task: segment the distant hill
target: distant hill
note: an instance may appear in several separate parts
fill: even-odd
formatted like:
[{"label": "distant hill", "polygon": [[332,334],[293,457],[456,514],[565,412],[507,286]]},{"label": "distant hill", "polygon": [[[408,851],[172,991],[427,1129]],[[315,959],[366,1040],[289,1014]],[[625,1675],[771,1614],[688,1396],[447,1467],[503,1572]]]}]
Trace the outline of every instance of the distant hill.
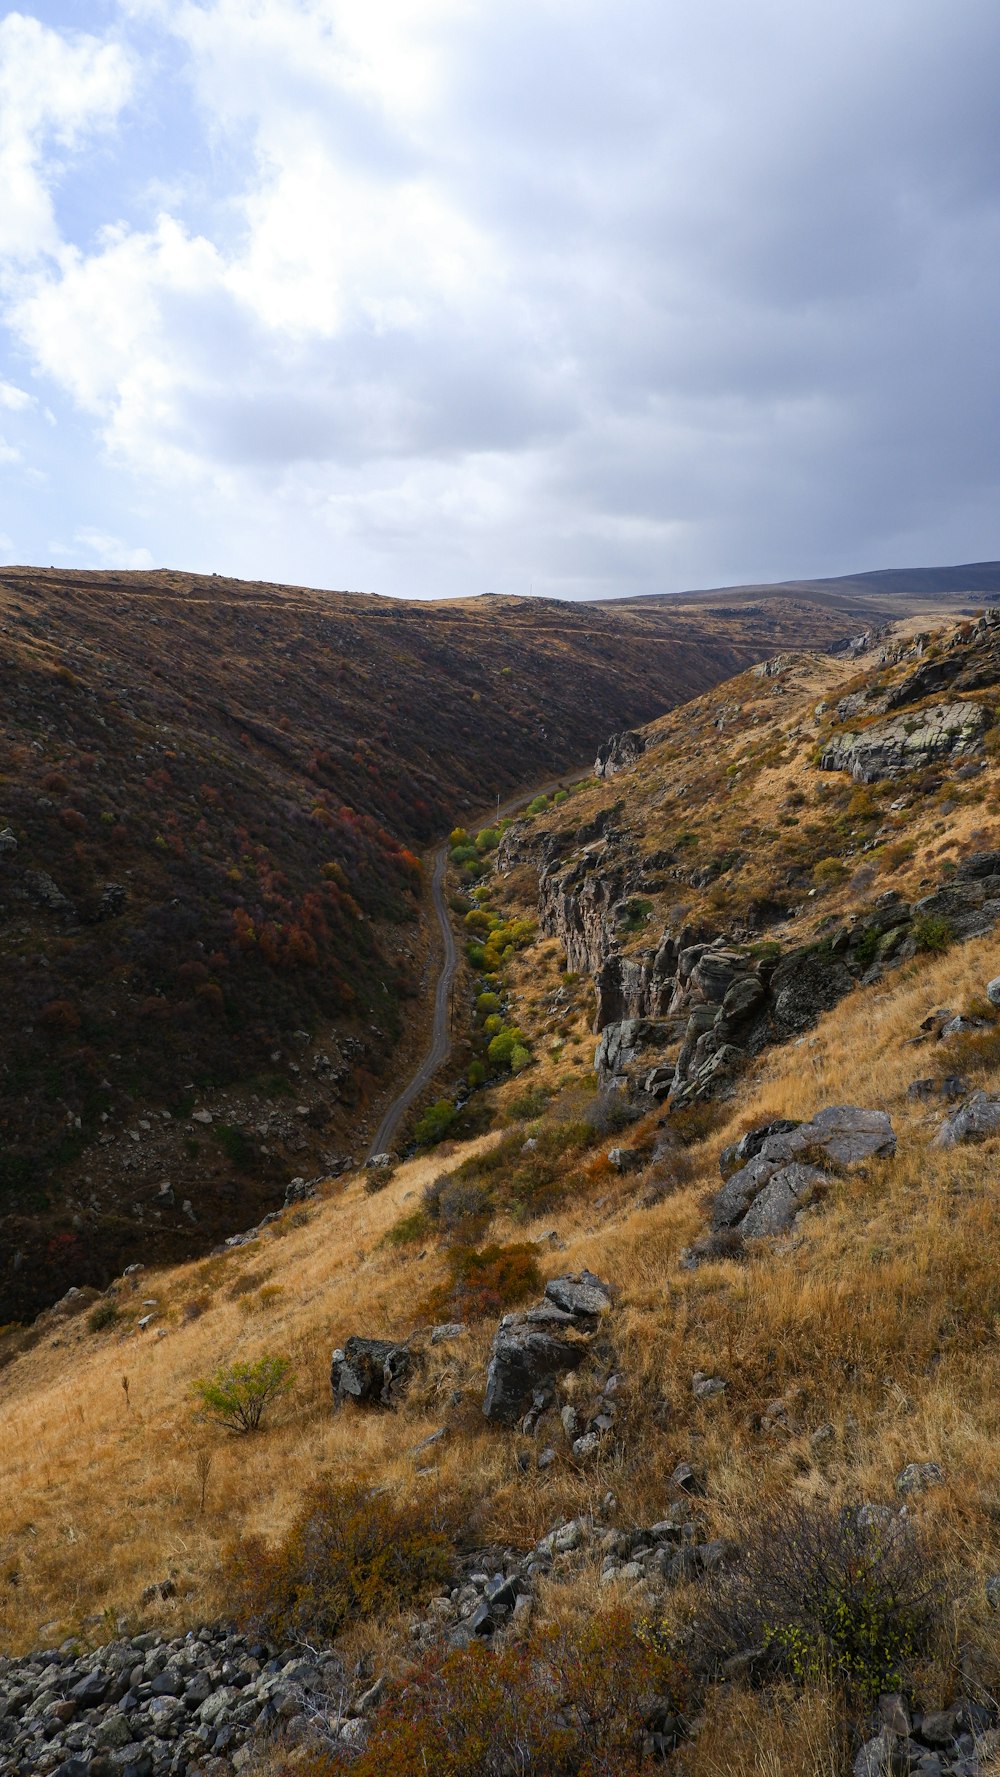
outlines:
[{"label": "distant hill", "polygon": [[663,605],[673,600],[689,609],[722,600],[735,605],[766,599],[806,600],[813,605],[871,618],[880,610],[882,618],[915,614],[923,608],[939,611],[1000,597],[1000,561],[940,567],[877,570],[830,578],[741,585],[681,593],[646,595],[621,602],[631,605]]}]

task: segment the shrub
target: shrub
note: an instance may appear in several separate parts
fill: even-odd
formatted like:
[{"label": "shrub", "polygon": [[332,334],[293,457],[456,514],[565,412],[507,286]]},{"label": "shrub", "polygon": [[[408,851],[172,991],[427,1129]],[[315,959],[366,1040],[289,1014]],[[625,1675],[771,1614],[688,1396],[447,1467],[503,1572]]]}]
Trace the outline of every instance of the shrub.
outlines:
[{"label": "shrub", "polygon": [[218,1370],[211,1380],[198,1379],[193,1385],[196,1397],[214,1421],[234,1433],[244,1435],[259,1429],[267,1409],[274,1400],[290,1390],[295,1380],[289,1358],[264,1355],[253,1363],[245,1362]]},{"label": "shrub", "polygon": [[475,1090],[484,1084],[487,1077],[487,1070],[482,1060],[476,1059],[469,1066],[466,1077],[468,1085]]},{"label": "shrub", "polygon": [[434,1654],[394,1689],[374,1719],[372,1737],[353,1770],[360,1777],[502,1777],[518,1771],[556,1777],[621,1777],[622,1772],[650,1772],[655,1766],[643,1756],[644,1738],[653,1719],[667,1726],[666,1742],[676,1737],[686,1692],[686,1673],[676,1658],[648,1643],[623,1609],[603,1609],[579,1628],[546,1627],[528,1643],[493,1652],[476,1643],[447,1655]]},{"label": "shrub", "polygon": [[245,1130],[236,1125],[218,1124],[212,1130],[213,1136],[230,1161],[238,1170],[245,1171],[252,1167],[256,1159],[256,1151],[252,1140]]},{"label": "shrub", "polygon": [[257,1538],[239,1540],[224,1560],[223,1594],[238,1622],[251,1632],[281,1641],[336,1637],[349,1622],[392,1614],[439,1590],[452,1574],[453,1547],[445,1514],[426,1503],[398,1503],[385,1492],[373,1491],[361,1485],[319,1482],[306,1494],[301,1510],[283,1541],[274,1547]]},{"label": "shrub", "polygon": [[855,954],[858,962],[862,964],[869,964],[873,962],[877,953],[881,934],[877,927],[868,927],[863,932],[855,948]]},{"label": "shrub", "polygon": [[440,1099],[428,1108],[415,1123],[413,1135],[415,1142],[422,1146],[431,1146],[443,1139],[454,1122],[457,1113],[455,1107],[449,1100]]},{"label": "shrub", "polygon": [[943,916],[923,915],[913,922],[912,935],[918,950],[939,955],[948,949],[954,938],[954,932],[951,923]]},{"label": "shrub", "polygon": [[492,1037],[487,1050],[488,1058],[495,1068],[511,1068],[515,1050],[526,1048],[522,1034],[518,1026],[503,1026],[497,1034]]},{"label": "shrub", "polygon": [[813,868],[812,873],[813,882],[817,887],[832,888],[844,880],[849,872],[842,859],[831,857],[822,858]]},{"label": "shrub", "polygon": [[471,1246],[455,1246],[447,1254],[448,1276],[425,1297],[418,1310],[422,1317],[432,1320],[474,1320],[497,1316],[510,1306],[541,1290],[542,1282],[534,1246],[521,1243],[506,1246],[491,1245],[479,1250]]},{"label": "shrub", "polygon": [[419,1243],[428,1238],[433,1233],[431,1221],[426,1209],[417,1209],[404,1216],[389,1229],[384,1237],[385,1244],[396,1246]]},{"label": "shrub", "polygon": [[476,1008],[479,1014],[484,1017],[498,1012],[500,1008],[500,996],[494,992],[486,991],[478,995],[476,1002]]},{"label": "shrub", "polygon": [[881,1694],[901,1688],[914,1661],[928,1651],[939,1609],[939,1579],[913,1527],[889,1517],[886,1523],[877,1522],[871,1508],[846,1508],[838,1513],[820,1505],[789,1502],[755,1524],[746,1541],[738,1567],[719,1581],[707,1602],[698,1631],[713,1662],[747,1647],[763,1647],[776,1669],[798,1683],[816,1682],[826,1674],[857,1702],[868,1705]]},{"label": "shrub", "polygon": [[515,1044],[511,1051],[509,1064],[511,1073],[516,1075],[522,1072],[530,1063],[532,1058],[530,1050],[522,1044]]},{"label": "shrub", "polygon": [[544,811],[549,805],[549,800],[547,796],[543,795],[539,795],[532,799],[527,806],[526,811],[527,815],[532,816],[536,815]]},{"label": "shrub", "polygon": [[119,1309],[113,1300],[106,1299],[94,1305],[87,1318],[87,1324],[90,1331],[98,1332],[116,1324],[121,1318]]}]

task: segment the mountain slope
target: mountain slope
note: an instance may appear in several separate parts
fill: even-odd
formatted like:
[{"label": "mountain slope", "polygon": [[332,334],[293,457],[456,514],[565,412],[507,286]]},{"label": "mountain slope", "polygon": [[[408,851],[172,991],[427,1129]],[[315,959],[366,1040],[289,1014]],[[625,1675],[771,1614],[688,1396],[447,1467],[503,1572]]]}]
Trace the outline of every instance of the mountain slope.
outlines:
[{"label": "mountain slope", "polygon": [[[544,922],[536,942],[508,960],[497,993],[531,1042],[536,1062],[491,1092],[495,1131],[402,1165],[380,1191],[351,1176],[217,1258],[119,1280],[90,1326],[71,1300],[27,1336],[8,1335],[0,1519],[5,1552],[0,1631],[9,1647],[106,1637],[105,1621],[180,1632],[232,1604],[219,1570],[222,1547],[240,1529],[276,1547],[320,1473],[380,1488],[379,1497],[457,1527],[454,1586],[355,1623],[337,1640],[341,1690],[314,1702],[315,1769],[329,1777],[350,1762],[340,1726],[346,1696],[372,1773],[400,1769],[397,1724],[410,1725],[409,1757],[437,1745],[421,1699],[459,1727],[506,1645],[507,1706],[532,1728],[530,1675],[561,1636],[579,1652],[593,1718],[608,1700],[585,1650],[621,1644],[622,1621],[683,1664],[667,1739],[683,1774],[841,1773],[888,1719],[888,1733],[860,1768],[896,1750],[909,1767],[986,1776],[997,1744],[1000,1644],[986,1583],[994,1573],[1000,1382],[997,1348],[998,1013],[989,997],[1000,912],[1000,764],[992,726],[934,718],[943,696],[997,714],[1000,656],[994,624],[894,634],[867,664],[804,655],[726,684],[650,726],[639,763],[510,829],[488,903]],[[726,1593],[764,1539],[797,1610],[805,1589],[781,1538],[799,1508],[828,1535],[863,1503],[874,1569],[861,1602],[862,1651],[812,1633],[797,1617],[775,1619],[771,1642],[729,1641]],[[517,1307],[528,1247],[541,1281],[589,1270],[612,1286],[612,1306],[511,1426],[483,1416],[485,1369],[501,1307]],[[214,1365],[286,1352],[299,1372],[295,1391],[253,1443],[239,1444],[191,1415],[189,1385]],[[780,1119],[811,1185],[780,1231],[752,1233],[717,1217],[750,1152],[762,1163],[745,1192],[770,1188],[776,1166],[753,1140]],[[689,1020],[716,1034],[724,975],[759,981],[726,1039],[743,1052],[728,1073],[655,1103],[644,1079],[654,1061],[676,1071]],[[388,1407],[329,1402],[329,1350],[354,1334],[407,1342],[415,1367]],[[889,1554],[913,1549],[916,1575],[935,1607],[886,1648],[871,1639]],[[530,1601],[515,1623],[464,1652],[462,1611],[483,1601],[469,1576],[514,1570]],[[646,1059],[595,1080],[594,1047],[635,1008]],[[837,999],[779,1004],[775,975],[789,960],[838,984]],[[878,1141],[833,1152],[824,1116],[846,1105]],[[635,1768],[657,1769],[646,1714],[628,1719]],[[909,745],[884,775],[863,782],[865,757],[886,762],[889,729]],[[498,1298],[460,1283],[471,1247]],[[131,1718],[160,1758],[149,1706],[138,1696]],[[402,1683],[381,1706],[359,1696],[382,1676]],[[534,1324],[571,1339],[550,1300]],[[294,1769],[309,1747],[291,1745],[270,1755]],[[975,1141],[950,1119],[972,1101]],[[466,1323],[432,1344],[433,1322]],[[201,1506],[199,1452],[212,1455]],[[309,1662],[323,1667],[325,1641],[313,1637]]]},{"label": "mountain slope", "polygon": [[646,718],[790,637],[835,640],[841,617],[775,605],[729,621],[682,613],[624,614],[519,599],[417,604],[172,574],[91,574],[9,568],[0,575],[0,685],[3,691],[0,940],[7,1006],[0,1046],[0,1322],[27,1317],[72,1282],[103,1283],[127,1260],[202,1250],[278,1203],[288,1178],[330,1167],[349,1150],[401,1036],[415,1037],[409,1012],[424,967],[418,847],[510,788],[588,759],[606,730]]}]

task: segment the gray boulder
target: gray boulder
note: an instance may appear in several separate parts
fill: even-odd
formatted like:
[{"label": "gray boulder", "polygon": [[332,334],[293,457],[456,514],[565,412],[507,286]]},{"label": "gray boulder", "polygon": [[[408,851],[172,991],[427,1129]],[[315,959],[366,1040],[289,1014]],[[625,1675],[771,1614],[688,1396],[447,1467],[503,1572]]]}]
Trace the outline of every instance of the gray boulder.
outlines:
[{"label": "gray boulder", "polygon": [[389,1405],[409,1373],[412,1360],[407,1346],[391,1341],[351,1336],[343,1349],[334,1350],[331,1365],[330,1381],[335,1407],[349,1397],[358,1404]]},{"label": "gray boulder", "polygon": [[778,1235],[789,1229],[800,1211],[809,1204],[828,1183],[828,1176],[815,1166],[792,1163],[773,1172],[764,1187],[753,1201],[740,1224],[740,1231],[746,1238],[760,1238]]},{"label": "gray boulder", "polygon": [[1000,1095],[990,1094],[980,1090],[975,1092],[954,1114],[946,1119],[934,1138],[933,1146],[947,1149],[964,1143],[981,1141],[1000,1131]]},{"label": "gray boulder", "polygon": [[503,1425],[512,1426],[525,1412],[537,1390],[557,1375],[578,1368],[588,1349],[586,1339],[561,1336],[532,1326],[517,1316],[509,1316],[499,1327],[494,1338],[488,1365],[483,1412],[488,1421]]},{"label": "gray boulder", "polygon": [[854,980],[845,964],[837,958],[814,951],[800,951],[789,956],[775,969],[771,982],[773,1016],[781,1034],[796,1033],[811,1027],[823,1012],[833,1009],[854,987]]},{"label": "gray boulder", "polygon": [[642,734],[628,729],[613,735],[599,748],[594,768],[594,775],[599,778],[608,778],[634,764],[646,749],[646,743]]},{"label": "gray boulder", "polygon": [[594,1063],[595,1070],[600,1076],[613,1078],[622,1075],[644,1052],[652,1047],[666,1048],[670,1040],[670,1027],[662,1021],[636,1018],[614,1022],[605,1026],[596,1049]]},{"label": "gray boulder", "polygon": [[550,1280],[545,1287],[545,1297],[566,1313],[577,1318],[595,1317],[604,1313],[611,1307],[612,1295],[611,1287],[588,1270],[578,1275],[568,1275]]},{"label": "gray boulder", "polygon": [[986,991],[986,997],[992,1005],[1000,1007],[1000,977],[995,977],[987,984]]},{"label": "gray boulder", "polygon": [[741,1234],[758,1238],[787,1230],[797,1214],[827,1182],[825,1167],[846,1168],[871,1158],[892,1156],[897,1143],[888,1114],[855,1106],[835,1106],[819,1111],[809,1123],[796,1125],[786,1120],[751,1132],[721,1157],[723,1170],[745,1143],[745,1151],[757,1150],[749,1160],[730,1175],[712,1203],[712,1229],[738,1228]]}]

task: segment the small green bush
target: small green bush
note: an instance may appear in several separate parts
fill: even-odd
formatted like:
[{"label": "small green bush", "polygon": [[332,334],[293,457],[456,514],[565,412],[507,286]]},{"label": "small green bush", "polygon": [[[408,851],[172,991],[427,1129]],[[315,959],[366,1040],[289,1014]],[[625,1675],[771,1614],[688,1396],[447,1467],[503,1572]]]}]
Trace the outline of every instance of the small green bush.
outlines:
[{"label": "small green bush", "polygon": [[530,1050],[522,1044],[515,1044],[511,1050],[509,1064],[511,1073],[515,1075],[519,1074],[530,1065],[532,1059]]},{"label": "small green bush", "polygon": [[453,1124],[457,1113],[454,1105],[448,1099],[440,1099],[433,1104],[423,1113],[414,1126],[413,1137],[416,1143],[421,1146],[432,1146],[443,1139]]},{"label": "small green bush", "polygon": [[193,1385],[195,1396],[213,1420],[235,1434],[244,1435],[259,1429],[267,1410],[273,1401],[289,1391],[295,1382],[289,1358],[263,1354],[256,1362],[240,1363],[218,1370],[210,1380],[199,1379]]},{"label": "small green bush", "polygon": [[526,811],[527,815],[532,816],[536,815],[544,811],[549,805],[549,800],[547,796],[543,795],[539,795],[532,799],[527,806]]},{"label": "small green bush", "polygon": [[88,1329],[92,1332],[98,1332],[116,1324],[121,1318],[120,1311],[114,1301],[109,1299],[104,1299],[92,1308],[87,1318]]},{"label": "small green bush", "polygon": [[924,915],[913,922],[912,935],[918,950],[934,954],[941,954],[949,948],[954,938],[954,930],[948,919],[942,916]]},{"label": "small green bush", "polygon": [[487,1075],[486,1067],[482,1060],[476,1059],[470,1065],[467,1071],[466,1077],[468,1085],[474,1089],[481,1087],[485,1082]]},{"label": "small green bush", "polygon": [[488,991],[479,994],[476,1001],[477,1012],[484,1018],[499,1011],[501,1002],[499,995],[494,992]]}]

